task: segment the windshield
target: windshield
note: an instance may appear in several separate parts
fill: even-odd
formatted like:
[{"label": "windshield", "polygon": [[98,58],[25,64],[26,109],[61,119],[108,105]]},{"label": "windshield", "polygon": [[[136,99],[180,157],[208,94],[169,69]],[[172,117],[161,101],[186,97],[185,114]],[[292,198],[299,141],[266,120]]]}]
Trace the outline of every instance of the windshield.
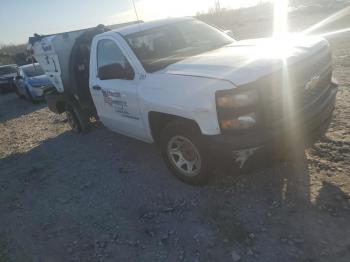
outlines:
[{"label": "windshield", "polygon": [[26,66],[22,68],[22,69],[24,73],[27,77],[33,77],[37,76],[44,75],[44,71],[42,69],[39,65],[40,64],[36,64],[34,65]]},{"label": "windshield", "polygon": [[223,46],[232,43],[234,40],[219,30],[209,25],[197,20],[190,20],[166,25],[152,29],[131,34],[125,37],[128,43],[144,67],[147,72],[153,72],[162,69],[171,64],[175,63],[188,57],[200,54]]},{"label": "windshield", "polygon": [[0,76],[3,75],[16,73],[17,72],[17,68],[13,66],[9,66],[5,67],[0,67]]}]

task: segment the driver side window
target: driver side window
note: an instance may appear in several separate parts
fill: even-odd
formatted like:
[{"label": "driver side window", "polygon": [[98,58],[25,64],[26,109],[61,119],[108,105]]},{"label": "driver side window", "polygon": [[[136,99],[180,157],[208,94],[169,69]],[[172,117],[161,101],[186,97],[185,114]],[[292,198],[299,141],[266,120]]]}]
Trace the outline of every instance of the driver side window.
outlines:
[{"label": "driver side window", "polygon": [[132,80],[134,77],[134,72],[130,64],[120,49],[114,41],[108,39],[104,39],[99,41],[97,47],[97,57],[98,77],[102,80],[115,79],[119,79]]}]

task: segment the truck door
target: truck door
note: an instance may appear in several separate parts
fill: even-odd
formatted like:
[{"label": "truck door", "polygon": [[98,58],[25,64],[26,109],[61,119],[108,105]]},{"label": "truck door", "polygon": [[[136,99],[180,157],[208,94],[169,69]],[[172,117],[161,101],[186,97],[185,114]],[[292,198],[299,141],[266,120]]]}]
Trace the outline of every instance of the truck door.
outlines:
[{"label": "truck door", "polygon": [[140,80],[136,78],[136,73],[134,68],[127,58],[115,39],[111,37],[109,38],[104,37],[94,42],[93,50],[95,50],[91,58],[90,71],[90,88],[93,100],[97,110],[98,115],[105,126],[119,133],[143,140],[145,140],[145,131],[141,116],[137,91]]}]

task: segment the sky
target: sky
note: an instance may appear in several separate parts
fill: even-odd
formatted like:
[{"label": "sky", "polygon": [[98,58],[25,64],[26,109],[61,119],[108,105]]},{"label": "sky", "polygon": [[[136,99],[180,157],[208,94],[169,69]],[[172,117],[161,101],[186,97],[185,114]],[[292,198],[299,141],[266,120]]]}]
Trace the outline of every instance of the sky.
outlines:
[{"label": "sky", "polygon": [[[132,5],[132,0],[1,0],[0,5],[0,44],[15,44],[26,43],[29,37],[35,33],[42,34],[50,34],[74,30],[91,27],[101,24],[107,25],[132,21],[137,20]],[[194,15],[198,12],[202,11],[206,11],[215,4],[215,0],[135,0],[136,8],[140,19],[146,21],[169,17],[186,16]],[[260,0],[220,0],[221,7],[232,8],[236,8],[250,6],[262,1]]]}]

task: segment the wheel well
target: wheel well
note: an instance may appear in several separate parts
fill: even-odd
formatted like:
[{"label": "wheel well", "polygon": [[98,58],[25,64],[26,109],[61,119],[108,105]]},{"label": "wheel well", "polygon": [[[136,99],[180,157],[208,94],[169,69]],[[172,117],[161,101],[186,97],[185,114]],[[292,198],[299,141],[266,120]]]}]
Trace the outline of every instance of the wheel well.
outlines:
[{"label": "wheel well", "polygon": [[197,123],[193,120],[178,116],[164,113],[156,112],[150,112],[149,115],[149,122],[152,136],[155,142],[158,143],[160,136],[161,132],[166,125],[173,121],[177,120],[181,120],[188,123],[189,125],[193,125],[194,126],[200,130],[200,129]]},{"label": "wheel well", "polygon": [[56,104],[56,107],[59,113],[62,113],[66,111],[66,102],[62,101],[58,101]]}]

